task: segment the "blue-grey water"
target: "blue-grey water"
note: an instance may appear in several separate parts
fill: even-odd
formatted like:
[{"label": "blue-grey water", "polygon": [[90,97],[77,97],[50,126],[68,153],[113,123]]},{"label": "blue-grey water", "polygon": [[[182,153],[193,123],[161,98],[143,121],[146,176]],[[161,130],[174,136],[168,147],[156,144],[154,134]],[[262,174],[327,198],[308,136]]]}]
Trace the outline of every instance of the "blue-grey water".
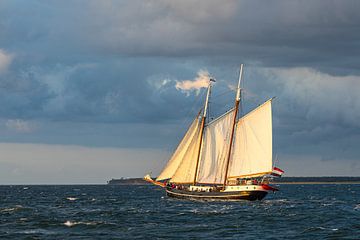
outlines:
[{"label": "blue-grey water", "polygon": [[72,186],[0,186],[0,239],[7,239],[360,239],[360,185],[280,185],[281,191],[274,194],[269,194],[263,201],[249,202],[244,201],[230,202],[201,202],[171,199],[165,196],[163,190],[155,186],[124,186],[90,185]]}]

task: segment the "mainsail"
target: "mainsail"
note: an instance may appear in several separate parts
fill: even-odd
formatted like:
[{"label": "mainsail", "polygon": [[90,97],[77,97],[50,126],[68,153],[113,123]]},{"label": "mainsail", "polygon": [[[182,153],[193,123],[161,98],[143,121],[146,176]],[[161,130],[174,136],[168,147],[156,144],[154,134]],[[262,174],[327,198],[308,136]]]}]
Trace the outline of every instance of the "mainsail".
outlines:
[{"label": "mainsail", "polygon": [[228,178],[253,177],[264,175],[272,172],[272,128],[271,99],[270,99],[246,115],[239,119],[236,125],[234,144],[232,148]]},{"label": "mainsail", "polygon": [[199,139],[199,133],[200,125],[198,116],[197,116],[192,123],[189,128],[187,132],[172,156],[163,170],[157,178],[156,180],[158,181],[172,178],[177,171],[180,165],[184,165],[181,163],[186,159],[190,158],[193,154],[194,143]]},{"label": "mainsail", "polygon": [[200,183],[204,183],[221,184],[224,180],[226,160],[228,155],[230,139],[231,135],[231,126],[233,121],[234,115],[234,108],[222,116],[215,120],[211,122],[205,127],[204,132],[204,137],[201,154],[197,180]]}]

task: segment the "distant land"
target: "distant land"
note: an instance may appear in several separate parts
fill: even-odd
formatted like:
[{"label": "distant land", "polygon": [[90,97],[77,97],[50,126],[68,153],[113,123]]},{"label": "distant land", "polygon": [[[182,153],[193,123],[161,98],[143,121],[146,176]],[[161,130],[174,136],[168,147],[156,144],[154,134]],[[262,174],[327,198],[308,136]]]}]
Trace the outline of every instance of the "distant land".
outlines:
[{"label": "distant land", "polygon": [[[272,181],[272,183],[277,184],[360,184],[360,177],[334,177],[330,176],[328,177],[285,177],[277,178]],[[151,184],[141,179],[143,178],[122,178],[118,179],[112,179],[107,182],[108,185],[144,185]]]}]

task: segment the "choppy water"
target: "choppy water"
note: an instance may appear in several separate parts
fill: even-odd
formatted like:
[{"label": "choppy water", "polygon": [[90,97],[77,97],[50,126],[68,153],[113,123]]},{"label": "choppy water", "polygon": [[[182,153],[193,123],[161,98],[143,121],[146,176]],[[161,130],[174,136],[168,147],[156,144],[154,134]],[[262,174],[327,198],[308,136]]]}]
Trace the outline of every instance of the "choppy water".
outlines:
[{"label": "choppy water", "polygon": [[360,239],[360,185],[280,185],[281,192],[269,195],[263,201],[253,202],[198,202],[172,199],[165,197],[163,190],[153,186],[84,186],[0,186],[0,238],[5,239],[203,239],[340,239]]}]

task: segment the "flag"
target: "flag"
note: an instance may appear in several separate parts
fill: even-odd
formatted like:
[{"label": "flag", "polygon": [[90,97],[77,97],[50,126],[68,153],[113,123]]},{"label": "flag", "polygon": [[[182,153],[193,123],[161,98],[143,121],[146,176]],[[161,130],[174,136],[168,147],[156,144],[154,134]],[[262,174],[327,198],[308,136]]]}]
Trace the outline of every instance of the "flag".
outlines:
[{"label": "flag", "polygon": [[281,177],[284,172],[284,171],[279,168],[275,167],[274,167],[272,172],[271,175],[279,177]]}]

